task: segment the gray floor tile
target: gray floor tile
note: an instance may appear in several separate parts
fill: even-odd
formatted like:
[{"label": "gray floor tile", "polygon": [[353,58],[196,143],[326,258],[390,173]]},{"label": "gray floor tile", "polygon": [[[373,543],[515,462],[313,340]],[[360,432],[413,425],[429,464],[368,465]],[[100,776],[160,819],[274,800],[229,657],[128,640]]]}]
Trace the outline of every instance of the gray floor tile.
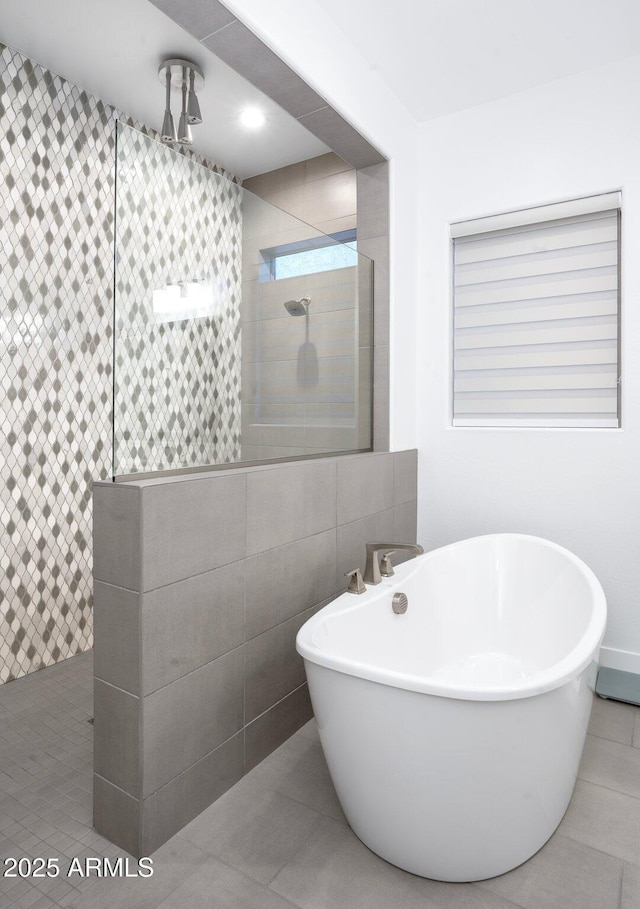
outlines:
[{"label": "gray floor tile", "polygon": [[345,820],[330,777],[320,742],[298,733],[288,740],[250,772],[247,779],[264,787],[280,793],[322,813],[343,821]]},{"label": "gray floor tile", "polygon": [[347,826],[329,818],[325,818],[322,825],[271,883],[271,888],[304,909],[335,909],[341,907],[352,909],[425,909],[513,909],[513,904],[496,894],[483,890],[475,884],[445,884],[408,874],[381,859],[365,847]]},{"label": "gray floor tile", "polygon": [[640,866],[625,863],[624,866],[622,883],[620,909],[638,909],[640,906]]},{"label": "gray floor tile", "polygon": [[640,749],[597,737],[588,734],[579,771],[579,777],[592,783],[622,792],[640,799]]},{"label": "gray floor tile", "polygon": [[[636,751],[628,744],[640,745],[640,710],[610,701],[596,701],[582,772],[591,782],[581,779],[560,831],[532,860],[502,878],[471,885],[444,884],[411,876],[381,860],[360,843],[345,824],[325,814],[337,810],[324,765],[315,720],[308,723],[250,775],[187,827],[153,855],[155,874],[149,879],[48,881],[2,881],[2,896],[11,908],[56,906],[74,909],[155,909],[159,906],[198,909],[212,904],[221,909],[284,909],[290,899],[304,909],[374,909],[391,906],[395,909],[568,909],[610,909],[617,879],[622,884],[620,909],[640,909],[640,829],[640,798],[632,797],[638,783]],[[23,851],[27,843],[32,855],[59,855],[65,870],[74,855],[118,857],[122,852],[91,829],[92,743],[92,653],[86,653],[0,688],[0,858]],[[627,861],[620,881],[621,861]],[[274,876],[271,890],[265,885]]]},{"label": "gray floor tile", "polygon": [[159,909],[185,909],[185,907],[198,907],[213,906],[217,909],[291,909],[291,903],[269,889],[267,885],[259,883],[230,867],[210,857],[206,865],[193,874],[164,901],[160,905]]},{"label": "gray floor tile", "polygon": [[154,872],[151,877],[143,878],[92,879],[86,889],[67,905],[76,909],[154,909],[187,878],[209,861],[209,856],[192,844],[175,837],[153,854]]},{"label": "gray floor tile", "polygon": [[303,726],[301,728],[294,736],[302,736],[319,741],[319,737],[317,723],[315,717],[314,717]]},{"label": "gray floor tile", "polygon": [[245,778],[182,830],[179,836],[261,882],[268,883],[293,856],[304,842],[320,824],[323,816],[317,812],[277,793],[257,785]]},{"label": "gray floor tile", "polygon": [[617,909],[621,882],[623,863],[619,860],[556,833],[537,854],[518,868],[502,876],[483,882],[479,886],[498,894],[527,909],[613,909]]},{"label": "gray floor tile", "polygon": [[634,728],[636,717],[640,715],[640,709],[631,705],[595,697],[594,699],[588,732],[593,735],[619,742],[628,745],[632,744]]},{"label": "gray floor tile", "polygon": [[640,800],[624,794],[579,779],[571,802],[559,829],[560,833],[610,855],[635,863],[640,855]]}]

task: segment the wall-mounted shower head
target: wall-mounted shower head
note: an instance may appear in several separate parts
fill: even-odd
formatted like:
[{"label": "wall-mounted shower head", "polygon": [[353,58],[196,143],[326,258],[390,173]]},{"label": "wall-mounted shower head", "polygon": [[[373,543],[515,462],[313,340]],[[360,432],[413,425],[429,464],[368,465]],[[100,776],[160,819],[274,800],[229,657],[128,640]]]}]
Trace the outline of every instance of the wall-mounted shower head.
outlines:
[{"label": "wall-mounted shower head", "polygon": [[308,311],[311,301],[309,297],[303,297],[298,300],[290,300],[285,302],[284,305],[288,313],[293,316],[299,316],[308,315]]}]

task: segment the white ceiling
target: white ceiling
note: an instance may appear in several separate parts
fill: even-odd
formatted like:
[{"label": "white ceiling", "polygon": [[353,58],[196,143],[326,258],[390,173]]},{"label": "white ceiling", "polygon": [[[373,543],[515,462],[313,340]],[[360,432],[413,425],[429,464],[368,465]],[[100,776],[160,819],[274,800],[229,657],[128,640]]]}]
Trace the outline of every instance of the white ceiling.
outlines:
[{"label": "white ceiling", "polygon": [[[640,53],[640,0],[393,0],[315,0],[419,122],[431,119],[632,55]],[[160,127],[165,95],[156,75],[159,63],[167,56],[184,56],[202,65],[207,83],[199,96],[205,123],[194,129],[194,147],[242,179],[324,153],[329,149],[295,120],[146,0],[0,0],[0,40],[144,123]],[[261,108],[267,116],[266,129],[252,133],[238,123],[238,110],[249,105]]]},{"label": "white ceiling", "polygon": [[316,0],[419,122],[481,104],[531,87],[640,53],[640,0],[392,0]]},{"label": "white ceiling", "polygon": [[[214,55],[146,0],[0,0],[0,41],[147,125],[160,129],[164,108],[164,89],[157,77],[158,65],[166,57],[185,57],[199,64],[205,73],[205,88],[198,94],[204,123],[193,128],[195,149],[242,179],[325,153],[329,149],[293,118]],[[259,131],[246,130],[238,121],[238,111],[245,106],[256,106],[266,114],[267,124]],[[172,104],[176,125],[179,100],[175,94]]]}]

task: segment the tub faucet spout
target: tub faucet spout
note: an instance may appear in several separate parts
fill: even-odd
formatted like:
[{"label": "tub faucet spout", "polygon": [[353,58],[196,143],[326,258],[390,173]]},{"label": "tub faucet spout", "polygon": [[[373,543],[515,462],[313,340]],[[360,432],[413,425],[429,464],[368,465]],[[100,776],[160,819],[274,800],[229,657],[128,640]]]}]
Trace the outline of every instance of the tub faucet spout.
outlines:
[{"label": "tub faucet spout", "polygon": [[404,550],[412,553],[414,557],[423,553],[424,551],[423,547],[418,544],[402,543],[388,543],[372,542],[366,544],[366,565],[363,579],[365,584],[378,585],[381,581],[381,577],[379,559],[379,554],[396,550]]}]

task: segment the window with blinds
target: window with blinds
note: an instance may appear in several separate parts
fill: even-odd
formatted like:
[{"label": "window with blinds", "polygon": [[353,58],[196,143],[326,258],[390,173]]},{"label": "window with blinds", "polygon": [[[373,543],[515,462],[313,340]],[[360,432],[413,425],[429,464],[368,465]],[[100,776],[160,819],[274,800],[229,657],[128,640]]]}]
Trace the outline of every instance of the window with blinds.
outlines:
[{"label": "window with blinds", "polygon": [[454,362],[453,426],[617,428],[620,424],[620,366],[619,347],[620,289],[620,192],[450,225],[454,252]]}]

